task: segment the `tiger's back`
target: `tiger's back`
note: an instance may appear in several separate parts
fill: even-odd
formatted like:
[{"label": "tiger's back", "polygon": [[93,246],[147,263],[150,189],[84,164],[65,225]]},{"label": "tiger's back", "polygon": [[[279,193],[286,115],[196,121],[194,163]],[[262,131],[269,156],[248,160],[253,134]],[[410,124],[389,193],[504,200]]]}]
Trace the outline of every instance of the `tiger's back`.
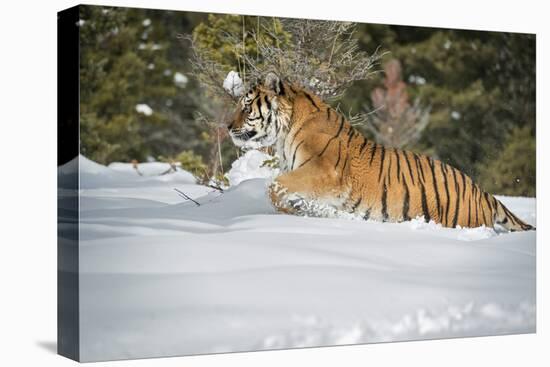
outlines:
[{"label": "tiger's back", "polygon": [[493,227],[496,223],[504,225],[516,230],[530,229],[528,225],[513,216],[506,215],[508,210],[493,196],[485,192],[466,175],[458,169],[429,157],[402,150],[385,147],[369,142],[369,149],[359,158],[355,168],[351,168],[349,172],[351,183],[356,187],[350,191],[357,194],[350,196],[354,204],[348,209],[366,218],[373,218],[378,220],[395,222],[406,221],[416,217],[421,217],[426,221],[432,220],[447,227],[478,227],[482,225]]}]

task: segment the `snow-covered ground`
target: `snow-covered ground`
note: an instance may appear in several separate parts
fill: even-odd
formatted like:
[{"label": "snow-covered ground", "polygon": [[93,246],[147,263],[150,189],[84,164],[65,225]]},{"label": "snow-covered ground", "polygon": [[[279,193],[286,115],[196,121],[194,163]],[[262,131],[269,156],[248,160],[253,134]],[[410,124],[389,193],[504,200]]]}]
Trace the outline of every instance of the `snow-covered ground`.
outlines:
[{"label": "snow-covered ground", "polygon": [[[297,347],[535,332],[535,232],[497,233],[491,229],[446,229],[417,220],[399,224],[343,219],[308,218],[276,214],[265,195],[266,178],[247,179],[221,193],[208,187],[197,185],[191,175],[183,171],[157,176],[169,167],[161,163],[140,164],[141,177],[131,165],[115,164],[105,168],[80,156],[80,282],[81,358],[86,361]],[[499,197],[513,212],[530,223],[535,223],[535,199]],[[254,177],[252,164],[243,161],[234,165],[233,178]],[[73,173],[69,164],[60,170],[60,185]],[[172,188],[177,188],[199,202],[199,206],[179,196]],[[65,191],[61,189],[59,205],[63,208]],[[259,171],[261,177],[267,177],[266,171]]]}]

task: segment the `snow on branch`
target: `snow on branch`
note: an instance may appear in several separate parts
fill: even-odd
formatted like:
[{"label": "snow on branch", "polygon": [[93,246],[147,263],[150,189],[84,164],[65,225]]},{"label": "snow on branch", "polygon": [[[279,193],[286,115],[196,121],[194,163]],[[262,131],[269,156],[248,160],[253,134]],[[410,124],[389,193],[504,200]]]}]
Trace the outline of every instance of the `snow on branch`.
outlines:
[{"label": "snow on branch", "polygon": [[243,82],[238,73],[234,71],[230,71],[227,75],[223,83],[223,88],[230,94],[234,97],[239,97],[243,95],[245,90]]}]

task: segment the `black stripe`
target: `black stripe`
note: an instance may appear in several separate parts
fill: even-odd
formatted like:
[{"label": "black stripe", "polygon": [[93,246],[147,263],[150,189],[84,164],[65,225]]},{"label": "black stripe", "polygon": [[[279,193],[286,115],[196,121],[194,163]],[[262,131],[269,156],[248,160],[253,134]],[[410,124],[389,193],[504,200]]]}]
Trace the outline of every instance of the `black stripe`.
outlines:
[{"label": "black stripe", "polygon": [[[294,142],[298,135],[304,127],[304,125],[308,122],[312,120],[306,120],[298,129],[293,136],[291,141],[290,146],[291,147],[293,146]],[[289,133],[285,139],[285,144],[283,148],[283,152],[286,148],[286,141],[290,135],[290,130]]]},{"label": "black stripe", "polygon": [[266,104],[268,109],[271,110],[271,102],[269,100],[267,94],[264,98],[264,100]]},{"label": "black stripe", "polygon": [[260,114],[256,117],[249,117],[247,120],[247,122],[250,122],[263,119],[263,116],[261,115],[261,111]]},{"label": "black stripe", "polygon": [[323,149],[318,155],[318,156],[322,156],[332,141],[337,138],[340,134],[343,128],[344,124],[344,116],[343,118],[342,116],[341,121],[338,131],[334,136],[330,138]]},{"label": "black stripe", "polygon": [[348,161],[348,157],[346,154],[346,157],[344,161],[344,165],[343,165],[340,177],[340,182],[344,181],[343,180],[344,175],[344,171],[347,166]]},{"label": "black stripe", "polygon": [[305,140],[302,140],[296,147],[294,151],[292,160],[291,169],[292,170],[294,166],[296,155],[298,148],[303,144]]},{"label": "black stripe", "polygon": [[400,182],[400,157],[396,149],[394,149],[395,157],[396,155],[397,167],[396,166],[397,171],[396,174],[398,182]]},{"label": "black stripe", "polygon": [[293,87],[291,84],[289,87],[291,91],[295,94],[298,92],[293,88]]},{"label": "black stripe", "polygon": [[348,131],[348,136],[347,145],[349,149],[349,147],[350,143],[353,138],[354,134],[355,134],[355,130],[351,127],[350,128]]},{"label": "black stripe", "polygon": [[453,173],[453,178],[455,185],[456,200],[455,207],[455,213],[453,219],[453,223],[452,228],[456,228],[459,211],[460,201],[459,190],[459,186],[458,182],[456,178],[456,170],[453,168],[451,168]]},{"label": "black stripe", "polygon": [[409,190],[405,180],[403,180],[405,191],[405,193],[403,201],[403,214],[402,212],[403,220],[405,221],[409,221],[410,219],[408,212],[409,212],[410,198]]},{"label": "black stripe", "polygon": [[376,151],[377,144],[375,143],[373,143],[371,150],[371,154],[370,158],[369,165],[372,165],[373,159],[375,155]]},{"label": "black stripe", "polygon": [[463,201],[465,200],[466,186],[466,178],[463,172],[461,171],[459,171],[460,174],[462,178],[463,186],[462,193],[462,197]]},{"label": "black stripe", "polygon": [[309,162],[313,157],[314,156],[310,156],[310,157],[301,163],[298,167],[299,168],[300,168]]},{"label": "black stripe", "polygon": [[448,226],[449,221],[448,217],[450,204],[450,199],[448,186],[447,175],[447,171],[442,163],[440,161],[440,167],[442,172],[444,185],[446,194],[446,198],[445,213],[444,212],[445,220],[445,226]]},{"label": "black stripe", "polygon": [[361,203],[362,201],[362,195],[352,206],[352,212],[356,212],[355,211]]},{"label": "black stripe", "polygon": [[337,167],[340,161],[341,155],[341,141],[339,141],[338,155],[336,163],[334,167],[335,168]]},{"label": "black stripe", "polygon": [[478,190],[476,185],[474,183],[473,187],[473,191],[472,194],[473,202],[475,209],[475,217],[476,219],[475,224],[476,228],[479,224],[478,209],[478,205],[476,205],[476,193]]},{"label": "black stripe", "polygon": [[331,114],[330,108],[327,108],[327,120],[330,120]]},{"label": "black stripe", "polygon": [[315,108],[318,110],[316,111],[320,111],[320,109],[315,103],[312,97],[308,93],[304,93],[304,94]]},{"label": "black stripe", "polygon": [[405,157],[408,168],[409,174],[413,185],[415,185],[411,167],[407,152],[403,152],[403,153]]},{"label": "black stripe", "polygon": [[284,96],[285,94],[285,90],[284,85],[280,79],[279,80],[279,95]]},{"label": "black stripe", "polygon": [[421,162],[419,156],[415,153],[413,153],[413,157],[414,157],[417,168],[420,173],[421,179],[422,177],[422,182],[425,182],[425,177]]},{"label": "black stripe", "polygon": [[379,170],[378,181],[380,181],[383,169],[383,165],[385,157],[385,150],[384,146],[382,146],[380,147],[381,151],[380,166]]},{"label": "black stripe", "polygon": [[437,211],[439,219],[440,221],[441,219],[441,215],[440,198],[435,175],[435,170],[434,163],[433,159],[429,158],[427,158],[429,167],[430,167],[432,175],[432,184],[434,188],[436,201]]},{"label": "black stripe", "polygon": [[497,218],[498,216],[498,211],[499,205],[498,205],[499,203],[494,196],[492,197],[491,198],[493,205],[495,213],[495,218],[499,219]]},{"label": "black stripe", "polygon": [[276,126],[277,137],[278,136],[280,136],[281,127],[282,127],[280,123],[275,119],[274,121],[273,115],[270,111],[269,117],[269,119],[268,117],[270,123],[274,123]]},{"label": "black stripe", "polygon": [[296,132],[293,137],[290,143],[290,148],[292,147],[296,138],[303,128],[304,127],[303,123],[301,127],[300,125],[300,127]]},{"label": "black stripe", "polygon": [[368,220],[370,217],[370,209],[367,209],[363,217],[364,220]]},{"label": "black stripe", "polygon": [[492,210],[490,211],[494,211],[494,209],[491,203],[490,204],[489,195],[487,192],[484,192],[484,198],[487,203],[488,207]]},{"label": "black stripe", "polygon": [[481,192],[480,195],[480,199],[478,203],[479,207],[480,206],[484,223],[487,226],[489,226],[489,221],[487,221],[487,219],[483,204],[483,202],[481,200]]},{"label": "black stripe", "polygon": [[388,217],[387,208],[387,189],[385,181],[384,183],[381,200],[382,210],[381,208],[382,219],[384,222],[387,221]]},{"label": "black stripe", "polygon": [[392,164],[392,160],[390,155],[389,158],[389,162],[387,175],[386,175],[388,179],[388,185],[392,186],[391,185],[391,180]]},{"label": "black stripe", "polygon": [[467,214],[468,219],[468,223],[467,227],[470,228],[471,226],[471,197],[468,201],[468,216]]},{"label": "black stripe", "polygon": [[258,109],[259,117],[263,119],[263,115],[261,111],[261,100],[262,99],[258,98],[256,104]]},{"label": "black stripe", "polygon": [[430,217],[429,210],[428,208],[426,195],[425,188],[423,183],[419,182],[420,186],[421,196],[421,202],[423,214],[424,216],[425,222],[429,222],[431,218]]},{"label": "black stripe", "polygon": [[507,216],[511,221],[513,224],[519,226],[523,229],[525,229],[526,224],[519,218],[514,214],[507,208],[501,203],[502,206]]},{"label": "black stripe", "polygon": [[359,155],[361,155],[363,151],[366,146],[368,141],[367,140],[367,139],[363,137],[363,142],[361,146],[359,151]]},{"label": "black stripe", "polygon": [[479,206],[479,210],[481,210],[480,216],[481,215],[483,222],[482,224],[480,221],[479,225],[484,224],[488,225],[489,224],[486,220],[485,212],[483,207],[482,196],[482,191],[480,187],[478,185],[478,192],[477,205]]},{"label": "black stripe", "polygon": [[519,225],[521,221],[512,213],[501,203],[501,205],[507,215],[511,220],[514,224]]},{"label": "black stripe", "polygon": [[483,195],[491,214],[490,218],[491,218],[494,223],[496,220],[496,211],[493,207],[491,202],[489,199],[489,194],[486,192],[485,191]]},{"label": "black stripe", "polygon": [[247,104],[251,106],[252,106],[252,105],[260,96],[260,94],[256,94],[252,100],[251,99],[249,103]]}]

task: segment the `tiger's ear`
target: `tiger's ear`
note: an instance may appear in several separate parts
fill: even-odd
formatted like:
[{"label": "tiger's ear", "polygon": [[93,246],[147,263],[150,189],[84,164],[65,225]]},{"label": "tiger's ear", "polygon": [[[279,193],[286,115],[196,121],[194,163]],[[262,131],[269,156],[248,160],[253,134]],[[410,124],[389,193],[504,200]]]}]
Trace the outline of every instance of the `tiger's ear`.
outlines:
[{"label": "tiger's ear", "polygon": [[283,95],[284,93],[284,88],[281,80],[278,75],[273,72],[269,72],[265,77],[264,82],[264,87],[272,91],[278,95]]}]

